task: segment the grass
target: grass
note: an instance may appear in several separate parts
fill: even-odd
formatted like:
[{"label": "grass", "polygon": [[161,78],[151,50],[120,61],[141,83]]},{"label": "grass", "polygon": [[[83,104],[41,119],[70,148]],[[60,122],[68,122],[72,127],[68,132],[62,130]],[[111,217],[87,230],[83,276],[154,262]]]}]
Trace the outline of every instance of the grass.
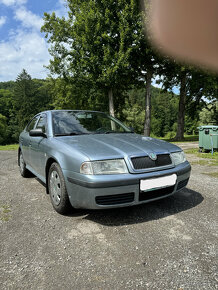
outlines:
[{"label": "grass", "polygon": [[11,216],[10,215],[11,211],[10,206],[6,205],[0,205],[0,220],[2,221],[6,221],[6,222],[10,220]]},{"label": "grass", "polygon": [[11,150],[9,151],[14,150],[18,150],[19,145],[17,144],[12,144],[10,145],[0,145],[0,150]]},{"label": "grass", "polygon": [[194,165],[209,166],[218,166],[218,162],[217,161],[212,159],[213,160],[198,160],[189,162],[192,164],[190,165]]},{"label": "grass", "polygon": [[203,173],[203,174],[213,177],[218,178],[218,172],[207,172]]},{"label": "grass", "polygon": [[174,138],[165,138],[167,137],[161,138],[159,136],[159,139],[169,142],[174,143],[192,142],[197,141],[199,140],[199,136],[197,135],[184,135],[184,140],[180,141],[175,141]]},{"label": "grass", "polygon": [[[187,154],[193,154],[200,158],[212,159],[216,161],[217,163],[218,161],[218,152],[214,152],[212,156],[211,152],[207,153],[200,153],[198,150],[198,148],[189,148],[191,149],[187,149],[183,151]],[[217,164],[218,166],[218,163]]]}]

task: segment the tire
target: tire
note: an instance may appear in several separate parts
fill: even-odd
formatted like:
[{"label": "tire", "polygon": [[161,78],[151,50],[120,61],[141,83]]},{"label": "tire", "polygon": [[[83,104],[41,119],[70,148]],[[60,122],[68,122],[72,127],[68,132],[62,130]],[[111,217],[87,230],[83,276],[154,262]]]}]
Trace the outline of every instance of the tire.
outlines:
[{"label": "tire", "polygon": [[20,149],[18,156],[18,160],[19,168],[21,176],[25,178],[30,176],[31,173],[30,172],[26,167],[26,164],[23,158],[23,155],[21,150]]},{"label": "tire", "polygon": [[51,200],[53,207],[57,212],[61,214],[65,214],[69,212],[72,207],[71,207],[68,195],[64,178],[63,174],[60,167],[57,163],[53,162],[49,169],[48,178],[48,189]]}]

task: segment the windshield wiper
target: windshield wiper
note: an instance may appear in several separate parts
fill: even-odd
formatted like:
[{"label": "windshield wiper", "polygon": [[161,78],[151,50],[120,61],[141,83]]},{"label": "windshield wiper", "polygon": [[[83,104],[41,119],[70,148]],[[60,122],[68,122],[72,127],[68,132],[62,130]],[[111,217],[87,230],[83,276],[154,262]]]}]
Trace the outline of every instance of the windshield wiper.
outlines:
[{"label": "windshield wiper", "polygon": [[121,132],[124,133],[136,133],[132,131],[127,131],[129,132]]},{"label": "windshield wiper", "polygon": [[104,132],[96,132],[93,134],[117,134],[130,133],[135,133],[133,132],[126,132],[112,131],[106,131]]},{"label": "windshield wiper", "polygon": [[56,137],[63,136],[69,136],[82,135],[87,133],[80,133],[72,132],[70,133],[62,133],[53,135]]}]

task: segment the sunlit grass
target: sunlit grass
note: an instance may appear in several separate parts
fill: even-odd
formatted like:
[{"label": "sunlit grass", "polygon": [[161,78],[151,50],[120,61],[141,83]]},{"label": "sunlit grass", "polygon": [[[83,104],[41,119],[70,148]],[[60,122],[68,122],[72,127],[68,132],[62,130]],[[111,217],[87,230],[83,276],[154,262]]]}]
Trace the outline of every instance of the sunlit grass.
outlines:
[{"label": "sunlit grass", "polygon": [[192,142],[196,141],[195,142],[199,140],[199,136],[197,135],[184,135],[184,140],[180,141],[175,141],[173,136],[172,138],[166,137],[155,137],[157,138],[168,142],[175,143],[191,142]]},{"label": "sunlit grass", "polygon": [[204,160],[200,159],[201,160],[190,161],[190,164],[193,165],[209,166],[218,166],[218,164],[217,160],[212,159],[208,160],[209,159]]},{"label": "sunlit grass", "polygon": [[213,177],[218,178],[218,172],[207,172],[203,173],[203,174]]},{"label": "sunlit grass", "polygon": [[200,158],[204,158],[216,160],[217,162],[217,166],[218,164],[218,152],[213,152],[213,156],[211,152],[207,153],[202,153],[204,152],[200,153],[198,150],[198,148],[189,148],[191,149],[186,149],[183,151],[187,154],[193,154],[198,157]]},{"label": "sunlit grass", "polygon": [[20,145],[17,144],[13,144],[9,145],[0,145],[0,150],[11,150],[9,151],[14,150],[18,150],[18,146]]}]

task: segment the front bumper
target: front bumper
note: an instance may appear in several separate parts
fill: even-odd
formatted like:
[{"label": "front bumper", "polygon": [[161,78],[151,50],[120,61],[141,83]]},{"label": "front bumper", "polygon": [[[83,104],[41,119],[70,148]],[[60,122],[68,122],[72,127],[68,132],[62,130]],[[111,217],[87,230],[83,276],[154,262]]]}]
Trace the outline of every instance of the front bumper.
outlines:
[{"label": "front bumper", "polygon": [[[191,168],[190,164],[187,161],[175,167],[170,169],[146,173],[138,174],[103,175],[84,175],[70,171],[64,170],[63,171],[66,182],[67,189],[70,201],[73,207],[78,208],[98,209],[130,206],[148,202],[169,196],[181,189],[186,185],[190,176]],[[140,180],[143,179],[155,178],[170,175],[175,173],[177,176],[177,180],[175,186],[156,190],[154,191],[148,191],[144,192],[140,191]]]}]

